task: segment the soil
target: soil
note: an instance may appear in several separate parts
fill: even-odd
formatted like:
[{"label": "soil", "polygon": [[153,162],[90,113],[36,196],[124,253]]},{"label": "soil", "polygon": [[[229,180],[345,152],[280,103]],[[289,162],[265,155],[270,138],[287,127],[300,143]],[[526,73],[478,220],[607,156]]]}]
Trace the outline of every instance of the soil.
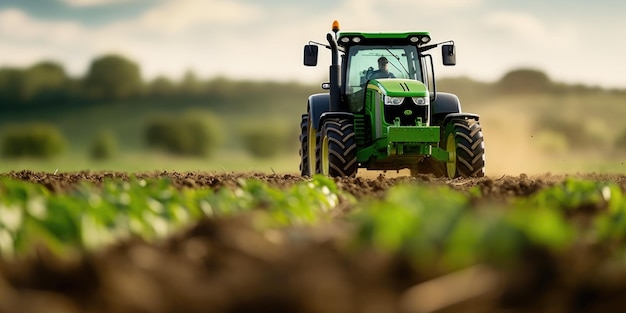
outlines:
[{"label": "soil", "polygon": [[[553,175],[549,173],[542,175],[533,175],[521,174],[517,176],[511,176],[471,178],[460,178],[452,180],[445,178],[438,178],[428,175],[422,175],[414,177],[380,173],[377,177],[369,178],[358,176],[354,178],[335,178],[338,187],[358,197],[371,196],[381,196],[390,187],[400,183],[423,183],[439,185],[445,185],[460,191],[467,191],[477,186],[484,197],[504,199],[515,196],[527,196],[561,181],[568,177],[599,181],[609,181],[617,183],[624,189],[626,185],[626,175],[616,174],[578,173],[567,175]],[[127,180],[132,177],[141,178],[169,178],[174,186],[181,188],[208,188],[217,189],[237,186],[240,179],[256,179],[277,187],[288,187],[296,183],[307,179],[295,174],[232,173],[172,172],[148,172],[131,174],[124,172],[91,172],[87,171],[64,173],[33,172],[26,170],[18,172],[0,173],[0,177],[8,177],[44,185],[48,189],[54,192],[66,192],[74,188],[80,183],[87,182],[98,186],[106,179],[116,179]]]},{"label": "soil", "polygon": [[[17,259],[0,259],[0,312],[279,312],[586,312],[617,312],[626,310],[626,272],[620,264],[613,265],[620,270],[597,266],[607,251],[565,251],[557,256],[543,251],[529,251],[517,268],[477,268],[438,278],[441,273],[419,269],[401,254],[389,254],[378,251],[350,249],[342,236],[345,225],[340,222],[314,229],[302,228],[259,233],[253,226],[254,215],[243,215],[235,218],[203,220],[175,236],[161,242],[148,243],[138,239],[131,239],[111,247],[70,258],[52,255],[42,248],[32,255]],[[361,199],[383,196],[389,187],[402,183],[434,184],[465,192],[478,189],[481,195],[476,201],[506,201],[515,197],[527,197],[568,177],[547,174],[534,176],[523,175],[452,180],[428,176],[414,177],[383,175],[373,178],[335,178],[339,188]],[[231,173],[227,174],[156,172],[132,174],[138,178],[169,177],[178,188],[228,188],[236,186],[241,178],[254,178],[278,187],[288,187],[305,179],[297,175],[283,174]],[[107,178],[130,179],[130,174],[114,172],[44,173],[24,171],[0,174],[5,176],[41,184],[53,192],[65,193],[84,181],[99,185]],[[571,174],[578,178],[615,182],[626,190],[626,176],[609,174]]]}]

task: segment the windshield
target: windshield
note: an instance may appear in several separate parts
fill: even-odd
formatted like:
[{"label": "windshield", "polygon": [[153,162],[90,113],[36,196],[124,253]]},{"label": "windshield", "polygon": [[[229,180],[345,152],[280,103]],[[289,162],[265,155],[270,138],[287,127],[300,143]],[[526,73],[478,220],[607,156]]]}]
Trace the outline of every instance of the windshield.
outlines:
[{"label": "windshield", "polygon": [[[347,87],[347,93],[354,93],[365,87],[364,84],[369,80],[375,78],[393,77],[398,78],[413,79],[422,81],[422,77],[417,50],[416,46],[357,46],[350,47],[347,68],[347,77],[346,81]],[[381,68],[385,62],[383,60],[379,66],[380,57],[386,58],[386,68]],[[390,72],[382,77],[379,72],[385,72],[385,70]]]}]

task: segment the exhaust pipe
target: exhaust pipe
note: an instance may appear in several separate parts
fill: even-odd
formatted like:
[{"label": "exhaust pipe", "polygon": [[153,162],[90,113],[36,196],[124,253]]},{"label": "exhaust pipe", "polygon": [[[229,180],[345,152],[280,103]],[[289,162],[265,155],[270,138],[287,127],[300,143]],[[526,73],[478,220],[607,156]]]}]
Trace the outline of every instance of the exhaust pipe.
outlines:
[{"label": "exhaust pipe", "polygon": [[339,62],[339,55],[338,48],[336,40],[332,34],[328,33],[327,35],[327,39],[331,48],[331,62],[329,75],[330,85],[330,99],[329,110],[332,112],[342,111],[341,108],[341,82],[340,78],[341,72],[341,66]]}]

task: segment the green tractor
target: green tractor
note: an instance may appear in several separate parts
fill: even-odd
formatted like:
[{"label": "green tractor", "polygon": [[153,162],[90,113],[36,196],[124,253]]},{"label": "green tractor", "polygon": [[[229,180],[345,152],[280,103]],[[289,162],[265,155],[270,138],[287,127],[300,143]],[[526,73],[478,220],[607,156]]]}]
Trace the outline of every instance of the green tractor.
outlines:
[{"label": "green tractor", "polygon": [[300,168],[302,176],[321,174],[332,176],[355,176],[359,168],[371,170],[393,170],[410,169],[411,175],[430,174],[440,177],[481,177],[485,175],[485,154],[483,137],[478,115],[462,112],[459,98],[453,94],[436,91],[433,58],[428,51],[441,45],[443,65],[450,66],[456,64],[455,47],[452,41],[429,45],[431,38],[429,32],[383,33],[339,32],[339,24],[335,21],[331,33],[327,34],[328,45],[311,41],[304,48],[304,66],[317,66],[319,45],[331,51],[329,82],[321,85],[328,92],[311,95],[307,103],[307,113],[302,116],[300,142]]}]

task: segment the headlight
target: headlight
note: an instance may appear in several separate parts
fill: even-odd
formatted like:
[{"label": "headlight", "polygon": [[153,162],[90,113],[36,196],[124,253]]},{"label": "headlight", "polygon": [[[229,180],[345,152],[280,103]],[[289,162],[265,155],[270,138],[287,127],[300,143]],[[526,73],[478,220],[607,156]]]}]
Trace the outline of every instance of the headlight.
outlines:
[{"label": "headlight", "polygon": [[401,105],[404,99],[403,97],[394,97],[384,96],[384,104],[387,105]]},{"label": "headlight", "polygon": [[413,97],[412,99],[414,103],[414,104],[419,105],[429,105],[430,103],[430,98],[428,97]]}]

